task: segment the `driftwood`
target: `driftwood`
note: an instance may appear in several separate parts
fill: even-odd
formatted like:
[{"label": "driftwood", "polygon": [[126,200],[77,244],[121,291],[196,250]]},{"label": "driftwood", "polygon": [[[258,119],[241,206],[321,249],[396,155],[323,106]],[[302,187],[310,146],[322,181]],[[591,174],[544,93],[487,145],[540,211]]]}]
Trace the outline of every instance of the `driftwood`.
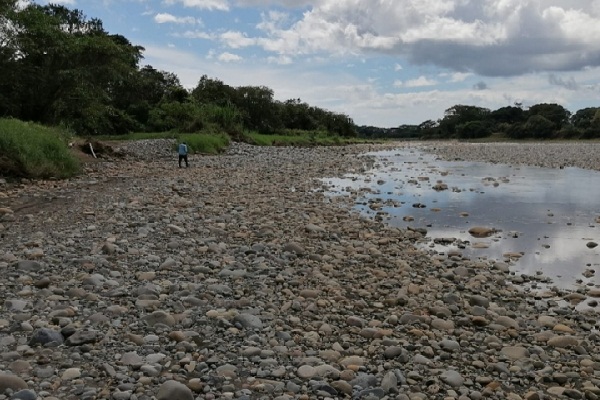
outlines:
[{"label": "driftwood", "polygon": [[97,158],[93,148],[92,143],[89,143],[89,147],[92,155],[93,155],[94,158]]}]

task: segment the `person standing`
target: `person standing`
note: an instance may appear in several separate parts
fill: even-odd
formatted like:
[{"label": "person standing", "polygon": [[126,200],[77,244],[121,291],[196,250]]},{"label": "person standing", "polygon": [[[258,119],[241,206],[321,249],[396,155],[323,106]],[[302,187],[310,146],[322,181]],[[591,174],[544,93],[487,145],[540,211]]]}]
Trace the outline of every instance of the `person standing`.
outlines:
[{"label": "person standing", "polygon": [[188,158],[188,147],[186,143],[187,142],[183,142],[178,145],[178,150],[179,158],[178,163],[180,169],[182,166],[182,161],[185,161],[186,168],[189,167]]}]

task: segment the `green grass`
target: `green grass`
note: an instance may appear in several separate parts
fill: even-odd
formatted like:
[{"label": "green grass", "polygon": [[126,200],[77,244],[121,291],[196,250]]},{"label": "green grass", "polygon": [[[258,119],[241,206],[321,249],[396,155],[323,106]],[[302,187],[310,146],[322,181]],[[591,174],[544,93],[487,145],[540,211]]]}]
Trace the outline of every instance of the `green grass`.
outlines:
[{"label": "green grass", "polygon": [[188,146],[190,154],[200,153],[209,154],[217,154],[222,152],[226,149],[230,142],[229,136],[222,134],[217,135],[213,134],[198,133],[196,134],[180,134],[177,138],[178,143],[185,142]]},{"label": "green grass", "polygon": [[295,134],[276,134],[272,135],[268,134],[262,134],[255,132],[251,132],[246,135],[251,143],[263,146],[313,146],[317,145],[324,146],[343,145],[348,144],[373,142],[373,140],[354,138],[348,138],[332,135],[328,135],[323,132],[308,132],[294,131]]},{"label": "green grass", "polygon": [[50,128],[37,124],[24,122],[14,119],[0,119],[0,171],[6,176],[38,179],[51,178],[65,178],[70,177],[78,173],[80,169],[78,161],[71,153],[68,147],[69,136],[63,131],[56,128]]},{"label": "green grass", "polygon": [[144,133],[136,132],[138,133],[131,133],[123,135],[108,135],[94,136],[90,138],[92,139],[100,141],[129,141],[151,139],[162,139],[166,138],[170,139],[174,139],[178,138],[180,134],[175,132]]}]

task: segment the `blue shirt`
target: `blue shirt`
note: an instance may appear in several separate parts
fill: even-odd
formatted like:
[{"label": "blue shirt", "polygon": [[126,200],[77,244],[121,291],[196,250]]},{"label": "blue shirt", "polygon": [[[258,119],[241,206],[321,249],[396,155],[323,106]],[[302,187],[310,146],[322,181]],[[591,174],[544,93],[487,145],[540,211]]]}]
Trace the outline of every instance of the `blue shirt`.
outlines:
[{"label": "blue shirt", "polygon": [[178,147],[178,151],[179,155],[187,155],[188,151],[187,145],[183,143],[180,143]]}]

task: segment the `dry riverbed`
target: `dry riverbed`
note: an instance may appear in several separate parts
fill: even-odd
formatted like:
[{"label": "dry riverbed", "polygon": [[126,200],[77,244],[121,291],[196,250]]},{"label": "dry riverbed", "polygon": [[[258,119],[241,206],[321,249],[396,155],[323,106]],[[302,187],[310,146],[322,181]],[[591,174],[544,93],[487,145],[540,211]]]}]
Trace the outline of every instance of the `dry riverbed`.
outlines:
[{"label": "dry riverbed", "polygon": [[[558,291],[537,296],[520,290],[507,264],[499,261],[473,261],[454,254],[433,257],[413,246],[420,232],[390,228],[349,211],[349,198],[328,199],[316,178],[361,171],[369,161],[357,155],[384,145],[302,149],[233,145],[226,155],[192,157],[190,169],[178,169],[169,141],[147,141],[123,149],[133,154],[129,159],[92,165],[84,176],[75,179],[0,186],[0,262],[3,305],[0,317],[0,382],[0,399],[320,399],[515,399],[598,398],[600,394],[600,343],[596,311],[575,311],[576,304],[583,299],[600,296],[600,290],[591,287],[584,293]],[[584,145],[571,152],[540,144],[519,156],[522,146],[438,144],[435,151],[445,157],[503,162],[542,161],[556,167],[568,166],[597,152],[598,146]],[[583,167],[599,169],[590,160]]]}]

